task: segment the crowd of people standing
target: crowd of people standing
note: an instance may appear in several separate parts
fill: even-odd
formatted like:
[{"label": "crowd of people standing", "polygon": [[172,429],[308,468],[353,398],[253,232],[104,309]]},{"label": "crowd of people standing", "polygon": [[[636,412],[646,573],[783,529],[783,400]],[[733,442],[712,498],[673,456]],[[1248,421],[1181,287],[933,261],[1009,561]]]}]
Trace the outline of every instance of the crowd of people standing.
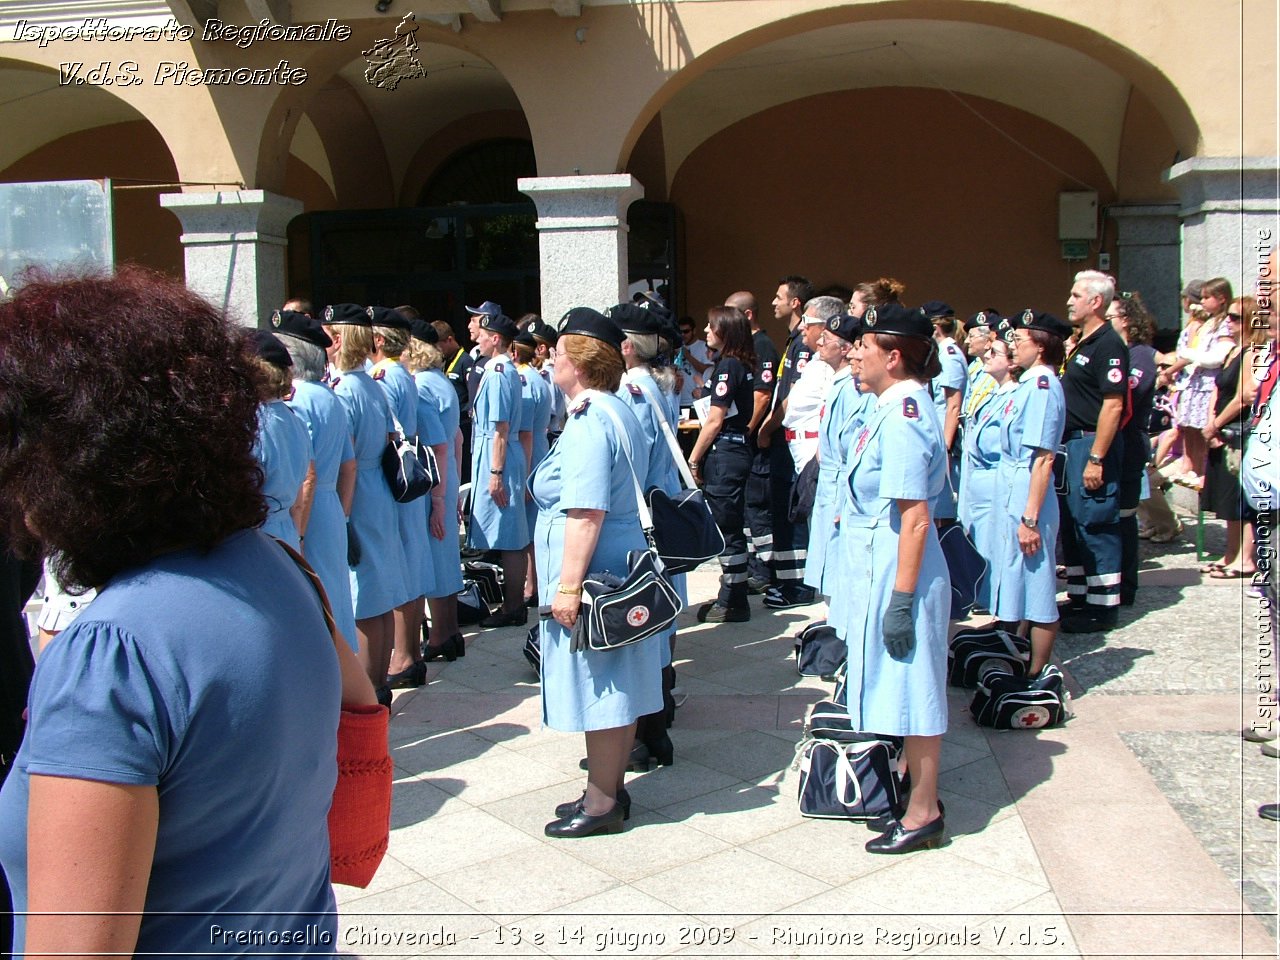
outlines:
[{"label": "crowd of people standing", "polygon": [[[906,307],[904,284],[892,278],[818,292],[798,274],[780,280],[772,304],[788,340],[775,350],[744,290],[708,311],[705,345],[656,298],[570,311],[554,326],[531,314],[515,322],[493,301],[469,308],[471,352],[446,323],[425,321],[413,308],[289,302],[254,332],[236,331],[194,298],[141,271],[114,281],[34,282],[0,318],[17,405],[4,411],[12,448],[0,474],[25,545],[44,544],[52,575],[76,590],[107,587],[49,656],[32,695],[41,735],[29,738],[4,804],[25,814],[28,792],[56,814],[84,798],[48,780],[81,781],[128,846],[106,850],[133,873],[95,877],[115,896],[85,900],[123,913],[165,909],[136,876],[189,877],[193,861],[172,842],[173,831],[216,813],[218,764],[194,763],[184,782],[169,786],[175,761],[153,731],[188,737],[187,710],[208,711],[237,653],[199,658],[172,641],[197,618],[207,631],[234,610],[244,648],[283,628],[303,653],[291,667],[327,677],[327,696],[302,705],[282,690],[286,655],[273,647],[251,691],[257,710],[315,720],[250,757],[302,785],[314,814],[333,785],[326,766],[294,769],[275,748],[327,751],[336,699],[390,702],[392,688],[422,685],[428,660],[466,656],[456,605],[464,548],[496,558],[503,573],[503,600],[481,628],[520,626],[538,609],[543,715],[548,727],[585,734],[587,780],[581,796],[556,806],[547,836],[573,838],[620,831],[631,812],[623,775],[638,764],[674,762],[669,734],[675,625],[619,649],[588,648],[580,622],[586,578],[627,575],[633,551],[643,551],[642,491],[698,485],[724,541],[717,596],[697,609],[700,623],[748,621],[753,591],[773,610],[827,600],[827,620],[847,647],[847,709],[854,729],[901,738],[910,794],[866,849],[892,855],[941,844],[946,826],[937,788],[947,716],[946,677],[952,589],[939,533],[957,525],[991,564],[976,603],[1002,628],[1030,637],[1030,681],[1050,667],[1057,632],[1105,632],[1137,595],[1137,542],[1160,517],[1149,468],[1157,392],[1185,370],[1165,451],[1189,461],[1209,507],[1228,522],[1228,556],[1205,572],[1219,578],[1250,574],[1251,521],[1275,513],[1271,430],[1259,430],[1277,380],[1276,316],[1218,279],[1185,294],[1205,315],[1172,358],[1151,348],[1152,322],[1140,298],[1098,271],[1079,272],[1069,290],[1065,320],[1042,310],[980,310],[963,322],[943,300]],[[136,420],[123,404],[104,427],[132,431],[150,459],[121,465],[104,428],[73,452],[42,419],[84,414],[52,402],[21,375],[39,351],[21,332],[52,309],[71,326],[123,296],[129,337],[81,343],[74,330],[49,327],[100,399],[124,382],[184,399],[166,411],[188,417],[175,437],[148,400]],[[441,479],[426,497],[396,499],[384,473],[388,447],[402,440],[430,449]],[[338,660],[314,643],[323,621],[293,562],[253,526],[293,547],[312,565],[335,613]],[[331,910],[318,861],[291,873],[297,902]],[[157,921],[111,926],[112,945],[174,936]],[[40,489],[13,468],[16,449],[68,480]],[[266,795],[218,811],[226,821],[284,815]],[[26,841],[0,835],[6,866],[26,861]],[[153,602],[158,583],[191,599],[183,609]],[[31,903],[49,903],[55,875],[44,873],[30,891]],[[686,464],[675,434],[692,419],[697,431]],[[205,523],[198,529],[174,525],[176,506]],[[156,788],[181,798],[175,807],[155,809]],[[58,821],[42,818],[32,836],[47,842]],[[213,504],[210,476],[236,495]],[[60,931],[41,921],[32,930],[54,943]],[[134,640],[167,637],[158,654]],[[151,314],[176,321],[164,338]]]}]

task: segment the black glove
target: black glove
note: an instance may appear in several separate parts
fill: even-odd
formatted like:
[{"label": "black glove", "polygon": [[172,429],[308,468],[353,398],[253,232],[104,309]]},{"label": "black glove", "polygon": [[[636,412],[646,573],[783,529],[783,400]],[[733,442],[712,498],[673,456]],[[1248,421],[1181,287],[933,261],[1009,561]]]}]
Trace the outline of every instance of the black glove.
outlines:
[{"label": "black glove", "polygon": [[362,556],[362,551],[359,540],[349,520],[347,521],[347,562],[349,567],[355,567],[360,563]]},{"label": "black glove", "polygon": [[915,643],[914,626],[912,620],[912,606],[914,597],[912,593],[894,590],[883,618],[882,627],[883,642],[890,656],[897,660],[904,660],[911,652]]},{"label": "black glove", "polygon": [[584,616],[581,610],[570,632],[571,652],[577,653],[586,651],[589,646],[587,636],[587,627]]}]

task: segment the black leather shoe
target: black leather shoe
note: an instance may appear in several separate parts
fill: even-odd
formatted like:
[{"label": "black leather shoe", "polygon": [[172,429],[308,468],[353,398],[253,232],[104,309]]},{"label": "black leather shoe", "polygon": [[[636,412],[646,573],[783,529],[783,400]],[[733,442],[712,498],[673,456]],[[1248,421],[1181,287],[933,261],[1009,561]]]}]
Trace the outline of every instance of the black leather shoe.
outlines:
[{"label": "black leather shoe", "polygon": [[536,609],[539,605],[539,600],[536,594],[524,598],[524,607],[531,609]]},{"label": "black leather shoe", "polygon": [[522,606],[519,610],[508,612],[499,611],[479,620],[479,626],[484,629],[499,628],[511,626],[523,626],[527,623],[528,608]]},{"label": "black leather shoe", "polygon": [[[555,809],[555,814],[559,819],[564,819],[573,815],[581,810],[586,795],[584,790],[583,795],[578,800],[560,804]],[[618,789],[616,796],[616,801],[622,808],[624,821],[629,820],[631,815],[631,797],[625,789]]]},{"label": "black leather shoe", "polygon": [[916,829],[908,830],[898,820],[886,833],[866,842],[865,848],[869,853],[884,854],[902,854],[918,849],[936,848],[941,845],[945,837],[945,826],[944,819],[941,815],[929,823]]},{"label": "black leather shoe", "polygon": [[657,766],[671,766],[674,762],[674,753],[673,744],[669,736],[664,732],[661,737],[651,742],[639,742],[632,749],[627,768],[628,772],[646,772]]},{"label": "black leather shoe", "polygon": [[703,623],[748,622],[751,617],[750,609],[729,607],[716,601],[701,605],[697,613],[697,621]]},{"label": "black leather shoe", "polygon": [[423,649],[423,655],[424,661],[431,661],[443,659],[451,663],[461,656],[465,656],[465,650],[462,644],[461,634],[457,634],[445,640],[439,647],[428,644]]},{"label": "black leather shoe", "polygon": [[1259,806],[1258,815],[1262,818],[1274,821],[1280,820],[1280,804],[1276,803],[1270,803]]},{"label": "black leather shoe", "polygon": [[1060,630],[1065,633],[1095,633],[1108,631],[1117,625],[1117,612],[1111,608],[1104,608],[1105,612],[1099,612],[1093,608],[1087,608],[1063,616],[1060,622]]},{"label": "black leather shoe", "polygon": [[406,670],[386,676],[386,686],[392,689],[418,688],[426,684],[426,669],[425,662],[415,662]]},{"label": "black leather shoe", "polygon": [[[907,805],[905,801],[891,813],[865,822],[867,827],[877,832],[883,832],[891,829],[898,820],[905,816]],[[939,799],[937,805],[941,815],[945,817],[945,809],[943,801]]]},{"label": "black leather shoe", "polygon": [[544,826],[544,834],[549,837],[558,838],[575,838],[586,837],[598,834],[612,834],[622,832],[624,823],[624,810],[620,803],[615,802],[610,811],[598,816],[591,816],[579,807],[571,816],[560,818]]},{"label": "black leather shoe", "polygon": [[377,702],[381,705],[389,708],[392,704],[393,697],[390,687],[383,685],[377,687],[375,691]]}]

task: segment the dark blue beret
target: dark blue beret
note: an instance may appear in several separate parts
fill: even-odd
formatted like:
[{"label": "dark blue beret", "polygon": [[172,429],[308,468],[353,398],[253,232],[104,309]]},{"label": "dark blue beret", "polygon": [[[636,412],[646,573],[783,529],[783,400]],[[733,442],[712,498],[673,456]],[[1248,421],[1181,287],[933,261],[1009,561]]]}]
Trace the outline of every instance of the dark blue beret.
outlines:
[{"label": "dark blue beret", "polygon": [[438,334],[434,327],[431,323],[420,317],[415,317],[410,319],[409,324],[411,335],[414,338],[429,344],[437,344],[439,340]]},{"label": "dark blue beret", "polygon": [[826,327],[827,331],[846,341],[852,343],[859,339],[865,331],[865,327],[861,318],[856,318],[848,314],[838,314],[826,320]]},{"label": "dark blue beret", "polygon": [[275,332],[291,336],[323,348],[332,347],[332,339],[324,332],[320,321],[304,313],[284,310],[275,310],[272,315],[270,323]]},{"label": "dark blue beret", "polygon": [[286,349],[272,332],[266,330],[257,329],[248,332],[247,339],[254,354],[258,357],[277,367],[284,369],[292,367],[292,360]]},{"label": "dark blue beret", "polygon": [[644,308],[639,303],[632,302],[628,303],[620,303],[608,309],[605,316],[614,321],[625,333],[646,334],[658,335],[662,329],[661,319],[657,311]]},{"label": "dark blue beret", "polygon": [[557,340],[557,332],[552,326],[544,321],[537,321],[530,324],[528,331],[535,340],[549,345],[554,346]]},{"label": "dark blue beret", "polygon": [[381,306],[370,306],[366,308],[366,312],[374,326],[403,330],[407,331],[411,330],[410,322],[405,316],[395,309]]},{"label": "dark blue beret", "polygon": [[1071,336],[1073,331],[1070,325],[1053,315],[1046,312],[1034,312],[1029,309],[1022,313],[1019,324],[1020,329],[1033,330],[1040,330],[1065,340]]},{"label": "dark blue beret", "polygon": [[519,343],[532,349],[536,349],[537,344],[530,330],[527,328],[519,331],[513,339],[513,343]]},{"label": "dark blue beret", "polygon": [[930,300],[921,305],[921,309],[928,319],[943,316],[955,316],[954,308],[942,301],[938,300]]},{"label": "dark blue beret", "polygon": [[514,321],[505,315],[500,313],[495,315],[487,314],[478,314],[481,318],[479,326],[483,329],[511,340],[515,337],[519,330]]},{"label": "dark blue beret", "polygon": [[994,330],[999,325],[1001,318],[997,312],[988,309],[977,312],[965,322],[964,327],[965,331],[971,331],[980,327]]},{"label": "dark blue beret", "polygon": [[574,335],[590,337],[608,344],[620,353],[626,335],[614,320],[589,307],[576,307],[568,311],[562,318],[559,331],[559,336]]},{"label": "dark blue beret", "polygon": [[365,308],[353,303],[343,303],[326,306],[324,313],[324,323],[332,325],[348,325],[366,327],[372,327],[372,320]]},{"label": "dark blue beret", "polygon": [[886,334],[932,339],[933,335],[933,327],[928,316],[919,308],[907,308],[900,304],[891,302],[877,307],[868,307],[862,319],[865,333]]}]

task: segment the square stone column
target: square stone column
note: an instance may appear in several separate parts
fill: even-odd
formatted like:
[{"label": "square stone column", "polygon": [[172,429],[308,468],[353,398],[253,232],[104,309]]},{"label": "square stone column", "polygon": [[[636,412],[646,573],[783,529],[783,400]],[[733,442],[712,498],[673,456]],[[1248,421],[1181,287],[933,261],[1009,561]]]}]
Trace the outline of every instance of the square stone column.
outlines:
[{"label": "square stone column", "polygon": [[290,220],[303,212],[303,204],[296,199],[260,190],[162,194],[159,203],[179,218],[183,229],[181,240],[184,247],[186,281],[189,288],[225,311],[232,320],[248,327],[258,327],[262,319],[281,306],[286,297],[286,228]]},{"label": "square stone column", "polygon": [[1260,267],[1275,245],[1280,223],[1280,199],[1277,195],[1276,172],[1280,157],[1194,157],[1171,166],[1163,177],[1179,191],[1182,226],[1182,281],[1226,276],[1238,294],[1253,293]]},{"label": "square stone column", "polygon": [[1109,205],[1105,214],[1117,223],[1117,282],[1121,290],[1137,290],[1161,329],[1178,330],[1181,323],[1180,284],[1180,233],[1179,206],[1175,204]]},{"label": "square stone column", "polygon": [[626,212],[631,202],[643,196],[643,187],[630,174],[525,178],[518,180],[517,187],[534,201],[538,216],[542,316],[554,326],[568,309],[580,305],[602,310],[621,301],[628,284],[628,260]]}]

